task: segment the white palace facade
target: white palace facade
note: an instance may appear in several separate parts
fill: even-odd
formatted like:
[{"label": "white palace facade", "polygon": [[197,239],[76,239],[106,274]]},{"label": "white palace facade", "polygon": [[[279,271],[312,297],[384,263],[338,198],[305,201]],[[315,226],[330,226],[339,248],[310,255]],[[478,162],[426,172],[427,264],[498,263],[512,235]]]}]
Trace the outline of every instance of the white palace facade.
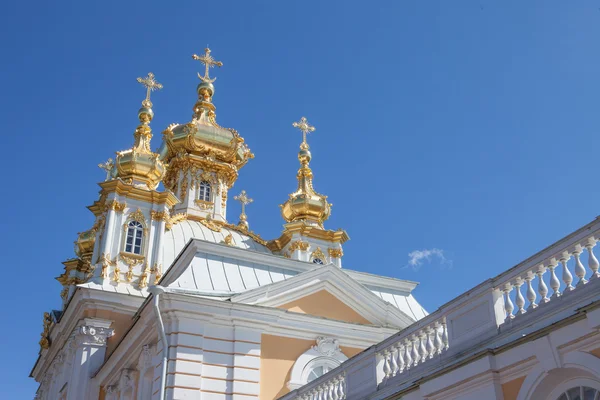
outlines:
[{"label": "white palace facade", "polygon": [[[600,218],[593,221],[526,260],[457,297],[429,315],[411,294],[417,283],[342,268],[343,246],[349,238],[345,231],[324,228],[332,209],[326,197],[314,191],[307,134],[315,129],[303,118],[293,124],[303,135],[299,153],[298,189],[280,206],[285,225],[281,237],[267,241],[250,229],[244,207],[252,201],[244,190],[234,196],[230,192],[242,167],[254,156],[237,131],[217,125],[213,97],[215,90],[208,68],[223,65],[206,52],[193,58],[205,64],[191,121],[166,127],[158,152],[151,151],[152,91],[163,88],[152,74],[137,80],[147,88],[132,146],[100,166],[107,172],[98,197],[89,208],[96,218],[91,229],[77,235],[75,257],[64,262],[64,271],[57,279],[62,285],[62,309],[45,312],[39,354],[30,375],[39,383],[36,400],[162,400],[166,399],[249,400],[471,399],[538,400],[600,400],[600,272],[594,249],[600,237]],[[237,223],[227,222],[227,206],[230,199],[242,202],[242,212]]]}]

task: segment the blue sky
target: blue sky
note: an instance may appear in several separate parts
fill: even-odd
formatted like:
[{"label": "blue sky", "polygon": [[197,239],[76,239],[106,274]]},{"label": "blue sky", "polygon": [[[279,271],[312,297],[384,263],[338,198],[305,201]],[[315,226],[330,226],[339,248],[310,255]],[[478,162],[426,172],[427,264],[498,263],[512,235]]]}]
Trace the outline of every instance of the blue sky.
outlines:
[{"label": "blue sky", "polygon": [[[60,307],[58,276],[62,270],[61,262],[72,257],[73,239],[94,222],[86,206],[95,201],[103,173],[95,165],[130,145],[144,91],[134,80],[152,70],[165,88],[154,96],[154,149],[160,144],[160,132],[171,122],[187,122],[191,116],[200,65],[190,58],[208,44],[225,66],[214,73],[218,122],[238,130],[257,156],[242,171],[233,191],[246,190],[255,201],[248,208],[250,227],[267,239],[277,237],[283,226],[278,207],[295,188],[296,155],[301,136],[290,124],[305,115],[317,129],[310,137],[316,190],[328,195],[334,206],[327,228],[345,228],[352,239],[345,245],[345,268],[420,281],[414,295],[430,311],[483,280],[497,274],[596,217],[600,209],[596,171],[600,138],[600,3],[596,1],[441,1],[333,2],[38,2],[13,2],[3,5],[0,122],[4,144],[2,197],[3,321],[0,337],[4,362],[0,363],[3,393],[15,399],[32,398],[37,384],[27,377],[36,358],[43,311]],[[229,219],[236,221],[240,205],[230,204]],[[410,254],[423,262],[417,270],[410,265]]]}]

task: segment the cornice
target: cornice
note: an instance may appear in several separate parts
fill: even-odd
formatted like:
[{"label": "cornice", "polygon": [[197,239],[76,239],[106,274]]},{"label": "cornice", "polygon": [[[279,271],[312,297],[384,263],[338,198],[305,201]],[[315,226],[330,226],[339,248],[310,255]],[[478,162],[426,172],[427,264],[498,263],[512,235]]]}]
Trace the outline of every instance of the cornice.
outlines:
[{"label": "cornice", "polygon": [[282,234],[279,238],[269,241],[267,245],[268,248],[273,251],[280,251],[289,243],[292,238],[293,234],[297,233],[303,236],[319,240],[335,243],[344,243],[350,239],[346,231],[340,229],[335,231],[323,229],[317,226],[309,225],[302,221],[296,221],[284,225],[284,230]]},{"label": "cornice", "polygon": [[[115,193],[130,199],[142,201],[154,204],[166,204],[169,208],[179,203],[179,199],[170,191],[160,191],[144,189],[125,183],[119,179],[109,180],[98,184],[101,188],[100,195],[101,199],[110,193]],[[99,215],[103,209],[101,202],[97,201],[87,208],[96,215]]]}]

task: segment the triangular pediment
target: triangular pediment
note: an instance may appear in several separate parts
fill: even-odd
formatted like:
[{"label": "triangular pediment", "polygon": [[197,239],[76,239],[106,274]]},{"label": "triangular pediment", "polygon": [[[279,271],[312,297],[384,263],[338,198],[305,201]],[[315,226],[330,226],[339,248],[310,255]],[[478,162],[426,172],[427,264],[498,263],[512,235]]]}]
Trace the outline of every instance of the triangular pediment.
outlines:
[{"label": "triangular pediment", "polygon": [[316,292],[289,302],[279,306],[277,308],[285,309],[291,312],[306,314],[347,322],[366,324],[372,324],[370,321],[325,289]]},{"label": "triangular pediment", "polygon": [[404,328],[415,321],[400,310],[385,301],[337,267],[330,264],[297,275],[283,281],[244,292],[232,297],[230,301],[235,302],[287,309],[291,312],[295,312],[348,322]]}]

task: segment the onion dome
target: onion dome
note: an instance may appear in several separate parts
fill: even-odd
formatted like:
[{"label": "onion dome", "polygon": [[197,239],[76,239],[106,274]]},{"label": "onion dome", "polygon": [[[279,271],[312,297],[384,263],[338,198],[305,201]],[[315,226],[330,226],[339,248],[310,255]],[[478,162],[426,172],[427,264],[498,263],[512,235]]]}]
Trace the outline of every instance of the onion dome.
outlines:
[{"label": "onion dome", "polygon": [[150,72],[146,78],[138,78],[137,81],[147,88],[147,94],[138,113],[140,124],[136,129],[134,133],[134,144],[132,148],[124,151],[118,152],[115,162],[116,172],[116,177],[128,183],[145,187],[152,190],[157,187],[165,173],[165,167],[158,154],[151,151],[150,146],[150,141],[152,137],[152,132],[149,124],[153,117],[152,104],[150,100],[150,92],[162,88],[162,85],[156,81],[153,74]]},{"label": "onion dome", "polygon": [[327,196],[319,194],[314,190],[312,181],[313,175],[312,171],[309,166],[311,155],[308,144],[306,141],[306,134],[315,130],[313,126],[309,125],[305,117],[302,117],[300,121],[293,124],[293,126],[301,130],[303,134],[303,141],[300,146],[300,150],[298,156],[301,166],[297,174],[298,184],[298,188],[295,192],[290,194],[288,200],[280,206],[283,218],[288,222],[299,221],[303,221],[323,227],[323,222],[329,218],[331,211],[331,204],[328,203]]},{"label": "onion dome", "polygon": [[216,121],[215,107],[212,101],[215,90],[213,83],[216,79],[211,79],[208,74],[209,68],[215,66],[223,66],[221,62],[215,60],[210,54],[210,49],[206,48],[203,56],[193,55],[193,58],[205,64],[206,71],[204,76],[197,74],[201,81],[197,88],[198,99],[194,106],[192,120],[185,124],[172,124],[163,133],[164,149],[160,152],[165,162],[169,163],[169,170],[164,180],[165,186],[172,189],[175,183],[178,170],[191,162],[205,169],[216,172],[225,177],[227,183],[230,187],[237,178],[239,169],[245,165],[254,156],[242,138],[236,130],[220,126]]}]

